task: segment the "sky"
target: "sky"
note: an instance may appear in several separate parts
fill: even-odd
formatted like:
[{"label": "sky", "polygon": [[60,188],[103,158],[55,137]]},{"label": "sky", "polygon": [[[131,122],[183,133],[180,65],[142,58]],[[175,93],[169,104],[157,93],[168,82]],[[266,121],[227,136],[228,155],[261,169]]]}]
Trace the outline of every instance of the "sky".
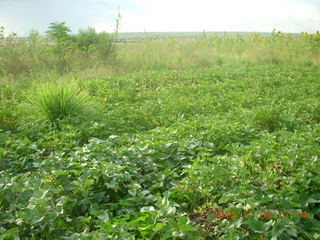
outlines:
[{"label": "sky", "polygon": [[80,28],[93,27],[98,31],[113,32],[115,27],[115,21],[119,7],[121,16],[120,27],[120,32],[182,32],[211,31],[270,32],[275,28],[283,32],[298,33],[304,31],[312,33],[320,29],[320,0],[0,0],[0,26],[4,26],[7,32],[15,32],[22,36],[27,34],[32,29],[40,30],[41,34],[45,32],[50,22],[63,21],[76,33]]}]

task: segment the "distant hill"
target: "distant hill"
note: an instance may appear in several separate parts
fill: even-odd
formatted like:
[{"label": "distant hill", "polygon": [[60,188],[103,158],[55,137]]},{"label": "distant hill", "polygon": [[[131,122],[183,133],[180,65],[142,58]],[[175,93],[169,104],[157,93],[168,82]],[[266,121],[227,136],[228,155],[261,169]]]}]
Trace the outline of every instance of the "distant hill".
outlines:
[{"label": "distant hill", "polygon": [[[181,39],[199,39],[207,37],[218,36],[218,37],[233,36],[239,35],[244,36],[248,36],[254,32],[207,32],[203,31],[205,32],[136,32],[118,33],[117,41],[135,41],[145,39],[164,39],[168,38]],[[259,34],[266,36],[271,36],[271,32],[259,32]],[[292,34],[295,35],[299,35],[297,34]]]}]

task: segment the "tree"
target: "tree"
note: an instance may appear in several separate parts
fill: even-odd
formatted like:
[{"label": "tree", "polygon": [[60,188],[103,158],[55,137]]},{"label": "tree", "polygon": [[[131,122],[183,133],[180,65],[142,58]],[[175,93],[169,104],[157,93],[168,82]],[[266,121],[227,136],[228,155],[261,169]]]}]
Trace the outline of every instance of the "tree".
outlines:
[{"label": "tree", "polygon": [[65,25],[67,23],[63,22],[51,22],[46,33],[51,40],[55,41],[55,44],[59,46],[61,46],[65,44],[70,38],[70,37],[69,33],[71,32],[70,28]]},{"label": "tree", "polygon": [[57,54],[58,58],[58,67],[60,75],[62,75],[63,71],[64,62],[65,54],[67,49],[70,45],[71,41],[71,37],[69,34],[71,31],[69,27],[67,27],[65,22],[51,22],[46,33],[50,40],[53,40],[55,45],[54,46],[54,52]]}]

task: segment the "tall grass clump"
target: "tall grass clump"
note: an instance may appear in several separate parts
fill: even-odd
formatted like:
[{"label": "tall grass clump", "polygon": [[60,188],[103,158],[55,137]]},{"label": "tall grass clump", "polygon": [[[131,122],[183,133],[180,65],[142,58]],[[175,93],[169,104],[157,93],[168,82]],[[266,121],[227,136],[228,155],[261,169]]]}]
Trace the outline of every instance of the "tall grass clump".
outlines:
[{"label": "tall grass clump", "polygon": [[64,119],[68,117],[79,117],[81,118],[91,116],[93,108],[87,95],[83,92],[81,92],[81,89],[76,87],[76,85],[72,83],[66,84],[61,84],[47,83],[35,89],[29,97],[29,102],[34,110],[38,113],[40,117],[54,123],[59,120]]}]

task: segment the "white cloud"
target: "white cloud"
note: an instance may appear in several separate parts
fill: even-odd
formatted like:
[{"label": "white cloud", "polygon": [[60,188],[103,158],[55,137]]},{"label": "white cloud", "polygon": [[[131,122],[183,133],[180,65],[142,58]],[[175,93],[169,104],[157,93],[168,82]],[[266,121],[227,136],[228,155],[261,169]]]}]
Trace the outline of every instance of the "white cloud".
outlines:
[{"label": "white cloud", "polygon": [[313,32],[320,29],[320,0],[198,0],[0,0],[0,24],[20,34],[26,34],[32,27],[44,32],[51,21],[66,21],[68,26],[71,26],[73,31],[90,26],[96,27],[98,31],[114,31],[116,13],[119,4],[122,16],[120,31],[126,32],[149,31],[232,31],[270,31],[274,28],[287,32],[299,32],[304,31]]},{"label": "white cloud", "polygon": [[[223,0],[199,0],[195,1],[175,0],[164,0],[160,1],[146,0],[135,0],[141,7],[143,11],[139,14],[132,12],[124,15],[123,28],[124,31],[142,31],[146,29],[149,31],[199,31],[203,30],[212,31],[270,31],[275,27],[284,31],[293,31],[298,32],[303,31],[314,31],[320,28],[320,13],[318,8],[313,5],[304,2],[284,0],[285,1],[273,0],[266,1],[248,0]],[[309,29],[301,29],[302,26]]]}]

